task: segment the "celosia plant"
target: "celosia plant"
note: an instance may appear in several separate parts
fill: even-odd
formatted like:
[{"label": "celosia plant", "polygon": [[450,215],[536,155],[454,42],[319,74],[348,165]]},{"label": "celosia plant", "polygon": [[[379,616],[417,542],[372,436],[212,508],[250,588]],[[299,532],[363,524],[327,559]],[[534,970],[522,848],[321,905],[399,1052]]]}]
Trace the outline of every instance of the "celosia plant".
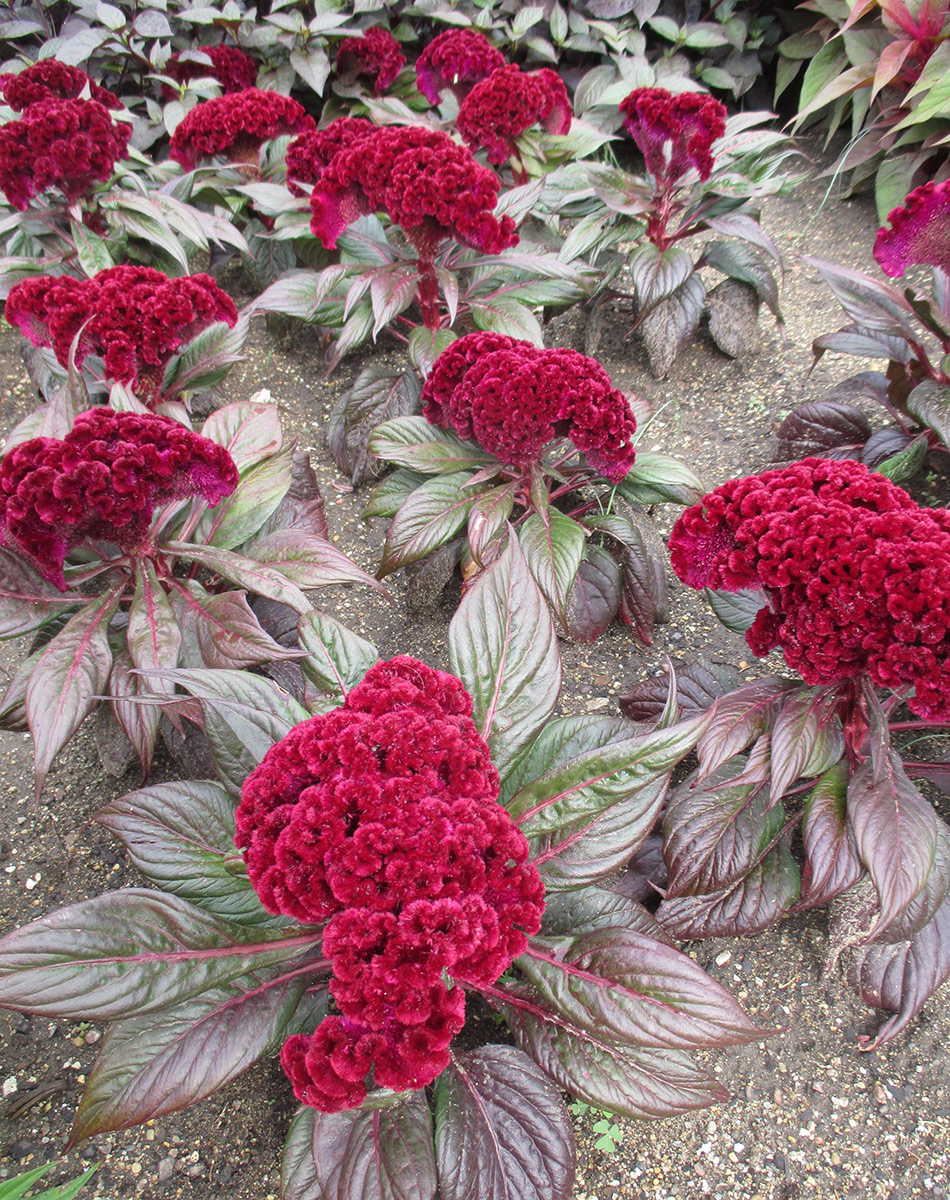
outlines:
[{"label": "celosia plant", "polygon": [[338,151],[347,148],[371,135],[376,128],[370,120],[357,117],[341,117],[322,128],[311,130],[296,137],[287,148],[285,159],[288,187],[295,196],[305,194],[301,184],[313,186],[317,181],[322,171]]},{"label": "celosia plant", "polygon": [[112,178],[117,160],[127,158],[131,124],[114,121],[108,109],[96,100],[47,98],[31,103],[20,118],[0,127],[0,187],[10,204],[24,212],[32,198],[52,189],[60,192],[71,206],[91,191],[96,183]]},{"label": "celosia plant", "polygon": [[[930,182],[912,191],[878,231],[872,251],[884,274],[898,278],[916,264],[933,267],[930,289],[907,286],[900,291],[875,277],[811,259],[852,322],[835,333],[819,336],[812,345],[816,359],[829,350],[889,361],[886,372],[864,371],[842,382],[824,399],[794,408],[777,431],[782,454],[790,459],[815,453],[834,458],[853,457],[897,480],[909,480],[929,462],[946,466],[950,443],[945,411],[950,400],[950,376],[946,368],[950,345],[950,183]],[[865,413],[849,402],[858,397],[875,401],[894,423],[875,431]]]},{"label": "celosia plant", "polygon": [[[405,656],[378,664],[374,647],[321,613],[301,617],[302,670],[333,695],[313,695],[316,717],[265,679],[246,675],[223,687],[202,671],[172,673],[200,702],[221,778],[144,788],[109,805],[97,819],[123,839],[140,871],[163,890],[125,889],[42,918],[0,940],[0,1005],[57,1018],[118,1019],[88,1077],[71,1142],[156,1118],[211,1094],[264,1054],[278,1052],[302,1105],[287,1136],[281,1190],[283,1199],[323,1193],[329,1180],[346,1180],[338,1195],[382,1200],[384,1179],[408,1196],[482,1195],[489,1176],[508,1195],[571,1196],[576,1152],[562,1090],[615,1113],[654,1118],[722,1101],[726,1092],[686,1052],[746,1042],[762,1036],[732,997],[666,939],[643,907],[608,886],[655,823],[672,769],[703,736],[708,716],[670,725],[671,711],[650,733],[615,718],[554,718],[561,667],[553,624],[515,542],[466,597],[448,632],[452,675]],[[485,1045],[483,1019],[457,1043],[467,1012],[480,1000],[508,1022],[512,1045]],[[119,968],[121,996],[109,985]]]},{"label": "celosia plant", "polygon": [[[640,243],[623,263],[632,274],[637,317],[634,327],[643,339],[654,374],[663,377],[698,328],[704,312],[708,312],[710,334],[722,350],[735,357],[758,349],[756,319],[760,301],[770,307],[782,332],[775,267],[781,272],[781,260],[774,242],[760,227],[754,201],[768,195],[783,194],[791,182],[782,165],[794,151],[783,134],[751,129],[770,114],[742,114],[727,121],[725,107],[711,96],[694,92],[673,94],[661,88],[637,88],[620,103],[625,129],[643,156],[645,174],[635,174],[599,164],[575,168],[569,182],[591,187],[601,203],[583,206],[577,215],[587,215],[582,234],[574,238],[579,253],[595,249],[602,258],[607,280],[614,278],[621,264],[614,248],[622,240]],[[687,239],[712,232],[730,240],[707,241],[696,259],[684,245]],[[728,277],[708,294],[699,270],[709,266]],[[623,295],[613,287],[604,287],[604,298]]]},{"label": "celosia plant", "polygon": [[[245,91],[255,86],[258,73],[258,63],[238,47],[224,45],[196,47],[186,59],[182,57],[182,51],[173,54],[161,72],[182,85],[199,78],[213,77],[221,86],[222,92],[227,95]],[[165,83],[162,88],[163,100],[175,99],[177,91]],[[198,58],[199,54],[209,61]]]},{"label": "celosia plant", "polygon": [[[302,589],[349,581],[373,582],[327,543],[321,503],[308,462],[283,443],[274,407],[247,402],[226,407],[209,417],[200,436],[165,416],[97,408],[80,415],[64,437],[39,437],[13,445],[0,461],[0,637],[44,634],[43,649],[24,661],[0,703],[2,727],[28,730],[33,734],[38,791],[58,753],[104,694],[110,699],[115,716],[147,772],[153,756],[163,705],[172,703],[174,688],[162,677],[146,681],[135,672],[174,670],[178,667],[239,667],[296,657],[267,634],[247,604],[247,592],[282,602],[304,615],[312,608]],[[83,587],[95,579],[92,595]],[[152,692],[153,705],[141,700]]]},{"label": "celosia plant", "polygon": [[471,28],[454,28],[441,33],[425,45],[415,64],[418,90],[435,106],[439,103],[444,90],[450,89],[461,104],[473,85],[486,78],[495,70],[506,65],[504,56],[481,31]]},{"label": "celosia plant", "polygon": [[[778,647],[805,684],[771,676],[723,693],[723,686],[703,686],[684,703],[689,711],[708,706],[713,719],[697,746],[698,770],[671,794],[664,813],[663,871],[652,878],[665,895],[656,917],[675,936],[697,938],[759,932],[790,912],[836,901],[830,964],[849,948],[849,979],[864,1000],[893,1014],[864,1046],[882,1045],[902,1030],[950,973],[944,938],[950,914],[950,831],[912,782],[914,775],[945,780],[946,763],[903,760],[895,740],[914,732],[918,743],[950,719],[950,512],[919,507],[904,490],[858,463],[808,459],[792,466],[724,484],[680,516],[670,539],[673,569],[689,587],[707,588],[717,614],[760,656]],[[627,715],[642,719],[662,701],[641,686],[621,702]],[[890,720],[903,703],[923,720]],[[803,854],[798,856],[791,834],[801,821]]]},{"label": "celosia plant", "polygon": [[346,38],[341,42],[337,52],[336,64],[338,74],[344,79],[365,76],[373,81],[373,90],[376,95],[386,92],[395,81],[406,62],[406,58],[396,40],[388,30],[378,25],[367,29],[361,36]]},{"label": "celosia plant", "polygon": [[51,347],[60,365],[68,367],[72,345],[76,339],[75,363],[80,366],[89,354],[102,356],[104,377],[130,386],[146,407],[176,397],[176,391],[163,392],[163,382],[169,362],[182,346],[217,322],[232,328],[239,318],[233,302],[207,274],[170,278],[150,267],[118,266],[101,271],[89,279],[80,280],[66,276],[39,276],[24,280],[11,290],[4,309],[7,321],[21,331],[34,345]]},{"label": "celosia plant", "polygon": [[529,176],[520,159],[518,137],[539,123],[549,133],[561,135],[569,132],[572,119],[571,105],[565,85],[556,72],[548,68],[523,73],[516,64],[498,67],[490,76],[476,84],[461,103],[457,120],[459,133],[472,149],[484,148],[489,162],[495,164],[510,162],[516,183],[526,183]]},{"label": "celosia plant", "polygon": [[176,129],[170,144],[171,157],[189,171],[203,161],[223,156],[229,164],[246,167],[256,173],[259,167],[261,150],[265,142],[282,135],[299,134],[314,128],[314,121],[296,100],[276,92],[250,88],[203,102],[189,111]]},{"label": "celosia plant", "polygon": [[460,557],[465,579],[472,579],[499,551],[511,521],[531,569],[548,599],[562,633],[579,641],[593,641],[618,613],[649,645],[655,622],[667,619],[665,575],[650,522],[640,506],[645,502],[694,499],[701,485],[682,463],[653,453],[635,464],[636,422],[630,402],[596,361],[570,349],[543,349],[498,333],[470,333],[451,343],[436,360],[421,392],[424,417],[404,416],[381,424],[369,438],[370,452],[404,469],[381,483],[365,514],[392,516],[379,573],[384,575],[404,566],[446,582]]},{"label": "celosia plant", "polygon": [[54,59],[44,59],[29,66],[17,74],[0,74],[0,95],[5,103],[15,111],[22,112],[29,106],[48,99],[77,99],[85,96],[110,109],[122,109],[122,103],[114,94],[98,84],[77,67],[71,66]]}]

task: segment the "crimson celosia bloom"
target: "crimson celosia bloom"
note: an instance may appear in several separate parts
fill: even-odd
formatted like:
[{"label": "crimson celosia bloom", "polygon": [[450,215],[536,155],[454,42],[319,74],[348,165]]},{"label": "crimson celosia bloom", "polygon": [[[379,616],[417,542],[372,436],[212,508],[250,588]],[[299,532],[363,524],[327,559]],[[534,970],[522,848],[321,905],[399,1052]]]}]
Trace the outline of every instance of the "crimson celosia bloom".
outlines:
[{"label": "crimson celosia bloom", "polygon": [[[239,48],[225,45],[195,48],[210,59],[210,64],[190,59],[183,59],[180,51],[172,55],[162,73],[183,84],[199,78],[211,77],[217,80],[226,95],[241,92],[254,87],[258,73],[258,67],[255,61]],[[176,91],[165,83],[162,87],[162,97],[167,100],[175,99]]]},{"label": "crimson celosia bloom", "polygon": [[714,163],[711,145],[725,133],[726,108],[721,102],[704,93],[687,92],[675,95],[661,88],[639,88],[631,92],[618,106],[625,116],[624,126],[644,156],[647,169],[655,178],[668,184],[676,183],[691,167],[697,170],[701,180],[709,179]]},{"label": "crimson celosia bloom", "polygon": [[457,122],[459,133],[470,146],[485,148],[489,163],[502,163],[517,153],[514,139],[539,122],[548,133],[567,134],[573,117],[570,102],[564,83],[549,67],[523,74],[517,65],[511,64],[497,69],[487,78],[476,84],[461,104]]},{"label": "crimson celosia bloom", "polygon": [[584,453],[592,467],[613,483],[624,477],[633,465],[636,423],[624,394],[612,386],[609,376],[595,360],[569,349],[540,349],[526,342],[491,333],[472,333],[453,342],[437,359],[423,387],[424,416],[432,423],[443,428],[452,427],[460,437],[473,440],[504,461],[522,467],[538,460],[549,442],[567,436]]},{"label": "crimson celosia bloom", "polygon": [[13,207],[25,212],[32,197],[55,187],[72,202],[91,191],[94,184],[111,178],[117,160],[128,156],[127,147],[131,132],[131,124],[113,121],[108,110],[98,101],[74,99],[43,99],[29,105],[21,118],[0,127],[0,187]]},{"label": "crimson celosia bloom", "polygon": [[288,187],[294,195],[304,195],[304,190],[299,183],[314,185],[319,179],[323,169],[340,149],[346,148],[365,138],[377,128],[372,122],[364,118],[342,117],[331,122],[323,128],[309,131],[300,135],[291,142],[286,153],[286,166]]},{"label": "crimson celosia bloom", "polygon": [[364,1099],[370,1069],[376,1084],[397,1090],[426,1086],[449,1064],[448,1044],[464,1023],[464,993],[458,983],[489,984],[500,976],[540,926],[544,891],[537,870],[527,862],[528,844],[498,800],[499,782],[487,748],[471,719],[472,701],[459,680],[404,655],[373,667],[340,708],[300,724],[270,750],[245,783],[236,815],[236,844],[243,849],[250,879],[266,909],[315,925],[328,919],[322,947],[332,966],[330,990],[339,1013],[325,1018],[312,1036],[298,1034],[286,1041],[280,1058],[300,1100],[327,1113],[355,1107]]},{"label": "crimson celosia bloom", "polygon": [[233,163],[257,163],[263,143],[280,135],[299,134],[313,128],[315,123],[296,100],[276,92],[250,88],[243,91],[209,100],[199,104],[189,111],[175,131],[170,144],[170,156],[187,170],[193,169],[200,160],[221,156]]},{"label": "crimson celosia bloom", "polygon": [[40,437],[15,446],[0,461],[0,542],[28,558],[44,578],[65,591],[63,564],[70,549],[90,540],[116,543],[127,555],[138,551],[146,539],[155,506],[198,494],[211,505],[232,492],[238,481],[238,471],[227,450],[166,417],[118,412],[103,406],[79,415],[71,432],[62,440]]},{"label": "crimson celosia bloom", "polygon": [[930,264],[950,274],[950,180],[939,183],[929,182],[913,190],[906,198],[903,204],[890,212],[887,219],[891,226],[878,229],[873,251],[875,259],[886,274],[898,278],[913,264]]},{"label": "crimson celosia bloom", "polygon": [[406,233],[422,254],[432,255],[440,242],[450,236],[487,253],[496,253],[517,242],[513,220],[505,214],[500,220],[492,214],[501,185],[494,173],[477,163],[469,151],[441,132],[418,126],[406,127],[388,126],[375,129],[372,134],[340,149],[321,173],[311,197],[311,229],[326,248],[335,248],[337,236],[359,215],[383,209]]},{"label": "crimson celosia bloom", "polygon": [[337,54],[337,70],[342,75],[354,77],[365,76],[375,80],[374,93],[380,94],[387,90],[395,80],[405,64],[406,59],[398,42],[388,30],[379,26],[372,26],[362,36],[346,38],[340,45]]},{"label": "crimson celosia bloom", "polygon": [[84,71],[53,59],[45,59],[33,64],[17,74],[0,74],[0,95],[8,106],[16,111],[21,112],[31,105],[46,99],[78,99],[84,91],[88,91],[88,96],[110,109],[122,109],[122,103],[115,95],[95,82]]},{"label": "crimson celosia bloom", "polygon": [[672,565],[679,578],[692,587],[729,590],[762,589],[763,605],[745,638],[755,654],[763,655],[780,646],[787,662],[809,685],[830,684],[867,672],[877,685],[898,689],[915,684],[910,709],[926,718],[950,718],[950,512],[919,507],[904,490],[857,462],[808,459],[789,467],[726,483],[680,516],[670,539]]},{"label": "crimson celosia bloom", "polygon": [[450,88],[458,95],[460,91],[488,77],[495,69],[506,66],[504,56],[479,30],[466,28],[455,28],[438,35],[424,48],[415,65],[418,90],[434,105],[439,103],[443,89]]},{"label": "crimson celosia bloom", "polygon": [[103,356],[106,377],[133,386],[144,403],[156,400],[167,363],[183,345],[216,321],[232,326],[238,321],[235,305],[209,275],[201,274],[171,279],[153,268],[123,265],[98,272],[93,278],[81,280],[65,276],[39,276],[24,280],[11,290],[6,303],[5,317],[36,345],[52,347],[60,365],[68,365],[70,348],[77,334],[82,330],[76,356],[77,365],[90,353]]}]

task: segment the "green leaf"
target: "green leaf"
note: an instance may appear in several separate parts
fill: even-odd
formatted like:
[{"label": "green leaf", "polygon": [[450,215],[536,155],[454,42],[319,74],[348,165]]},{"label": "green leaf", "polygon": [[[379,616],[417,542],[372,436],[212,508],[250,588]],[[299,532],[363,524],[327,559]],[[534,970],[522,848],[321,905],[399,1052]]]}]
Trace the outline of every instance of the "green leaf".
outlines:
[{"label": "green leaf", "polygon": [[513,509],[515,483],[500,485],[480,495],[471,508],[468,516],[467,537],[472,558],[479,566],[483,565],[482,556],[489,545],[502,534]]},{"label": "green leaf", "polygon": [[299,613],[306,613],[313,607],[300,588],[276,568],[228,550],[186,542],[169,541],[163,544],[163,549],[208,569],[222,578],[234,583],[250,592],[287,605]]},{"label": "green leaf", "polygon": [[470,301],[471,316],[477,328],[504,334],[514,338],[531,342],[535,346],[543,346],[543,334],[538,320],[529,308],[515,300],[503,296],[474,299]]},{"label": "green leaf", "polygon": [[638,305],[641,310],[650,308],[663,298],[674,294],[693,273],[694,267],[690,254],[681,247],[673,246],[661,252],[652,242],[644,242],[633,251],[628,261],[628,265],[636,290]]},{"label": "green leaf", "polygon": [[416,326],[409,334],[407,352],[410,363],[424,379],[427,375],[438,356],[459,336],[449,329],[431,330],[424,326]]},{"label": "green leaf", "polygon": [[[298,521],[289,527],[277,529],[256,538],[246,549],[254,560],[288,580],[298,588],[313,590],[340,584],[357,583],[366,585],[387,594],[377,580],[361,569],[325,537],[300,528]],[[307,608],[296,610],[305,612],[310,610],[309,602]]]},{"label": "green leaf", "polygon": [[734,633],[745,633],[752,625],[758,613],[764,605],[764,598],[761,589],[748,589],[737,592],[725,592],[706,588],[704,592],[716,616],[725,627]]},{"label": "green leaf", "polygon": [[634,464],[627,474],[616,486],[618,493],[631,503],[645,505],[668,502],[686,505],[692,505],[701,499],[706,490],[704,484],[688,465],[681,460],[661,453],[638,450]]},{"label": "green leaf", "polygon": [[461,602],[449,626],[450,671],[459,676],[473,699],[473,719],[490,747],[492,760],[504,782],[512,767],[548,721],[557,703],[561,681],[561,663],[553,621],[544,597],[529,570],[518,540],[510,536],[507,549],[493,564],[479,574]]},{"label": "green leaf", "polygon": [[226,449],[242,473],[264,460],[273,457],[281,448],[283,441],[279,410],[276,404],[252,401],[246,401],[230,404],[216,410],[207,419],[201,429],[201,434]]},{"label": "green leaf", "polygon": [[491,465],[501,466],[497,459],[473,444],[461,441],[453,432],[440,429],[421,416],[405,416],[386,421],[375,429],[369,438],[368,451],[389,462],[427,475],[446,474]]},{"label": "green leaf", "polygon": [[104,240],[80,223],[70,221],[71,235],[75,244],[78,262],[88,277],[94,276],[98,271],[113,267],[114,263]]},{"label": "green leaf", "polygon": [[925,380],[914,388],[907,399],[906,406],[909,413],[917,418],[923,426],[935,432],[945,446],[950,450],[950,386],[931,380]]},{"label": "green leaf", "polygon": [[253,536],[276,509],[291,486],[293,467],[293,446],[285,446],[275,454],[253,466],[240,481],[235,491],[204,513],[195,531],[194,541],[228,550],[235,548]]},{"label": "green leaf", "polygon": [[248,926],[283,924],[283,919],[271,916],[263,908],[249,880],[234,842],[235,831],[234,802],[220,785],[207,779],[154,785],[129,793],[105,806],[94,818],[121,839],[138,871],[164,891],[172,893],[217,916]]},{"label": "green leaf", "polygon": [[471,478],[468,472],[456,472],[431,478],[411,492],[394,517],[387,532],[382,561],[378,573],[381,578],[424,557],[445,544],[465,525],[471,507],[482,488],[466,487]]},{"label": "green leaf", "polygon": [[341,704],[350,690],[358,684],[379,657],[376,647],[355,633],[335,618],[322,612],[313,611],[300,618],[298,625],[298,643],[307,654],[299,664],[305,676],[327,694],[333,704]]},{"label": "green leaf", "polygon": [[425,477],[420,473],[399,468],[388,475],[374,487],[362,515],[363,520],[368,520],[374,517],[381,518],[393,518],[409,495],[425,481]]},{"label": "green leaf", "polygon": [[928,448],[928,440],[924,434],[912,440],[902,451],[892,455],[876,465],[874,470],[896,482],[901,482],[912,478],[923,468]]},{"label": "green leaf", "polygon": [[0,638],[18,637],[39,630],[58,613],[63,613],[71,607],[78,607],[93,598],[88,595],[63,593],[42,577],[19,555],[4,547],[0,547]]},{"label": "green leaf", "polygon": [[567,599],[583,557],[585,544],[584,530],[575,520],[551,507],[545,514],[531,513],[524,522],[519,532],[520,541],[528,566],[562,626],[565,624]]}]

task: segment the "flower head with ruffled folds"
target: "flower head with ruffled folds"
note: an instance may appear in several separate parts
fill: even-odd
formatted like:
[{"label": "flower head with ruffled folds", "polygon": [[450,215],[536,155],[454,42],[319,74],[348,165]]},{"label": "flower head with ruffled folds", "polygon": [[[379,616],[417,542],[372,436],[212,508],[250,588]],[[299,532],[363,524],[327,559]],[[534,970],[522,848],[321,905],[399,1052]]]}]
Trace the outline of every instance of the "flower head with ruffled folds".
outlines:
[{"label": "flower head with ruffled folds", "polygon": [[950,179],[939,183],[929,182],[913,190],[906,198],[903,204],[890,212],[887,219],[890,227],[884,226],[878,230],[873,251],[875,259],[886,274],[892,277],[902,276],[912,264],[932,265],[950,275]]},{"label": "flower head with ruffled folds", "polygon": [[680,516],[669,539],[673,568],[680,579],[691,587],[730,591],[761,590],[763,605],[745,638],[755,654],[763,655],[780,646],[787,662],[809,685],[830,684],[867,673],[877,685],[898,689],[916,687],[908,707],[925,718],[950,718],[950,512],[919,507],[905,491],[858,462],[808,459],[793,466],[726,483]]},{"label": "flower head with ruffled folds", "polygon": [[634,464],[636,423],[627,400],[597,361],[570,349],[539,349],[530,343],[491,333],[472,333],[453,342],[437,359],[423,387],[424,416],[432,423],[443,428],[452,427],[460,437],[473,440],[503,461],[523,468],[538,460],[551,440],[564,436],[585,453],[590,465],[613,483],[624,477]]},{"label": "flower head with ruffled folds", "polygon": [[528,861],[528,843],[498,801],[499,783],[486,746],[471,718],[472,700],[458,679],[403,655],[373,667],[340,708],[300,724],[270,750],[245,783],[237,811],[237,845],[243,849],[250,879],[266,909],[312,924],[327,921],[322,947],[332,966],[330,990],[338,1012],[325,1018],[312,1035],[294,1035],[284,1045],[280,1059],[300,1100],[327,1113],[357,1107],[366,1096],[368,1074],[380,1086],[398,1090],[427,1086],[449,1063],[448,1045],[464,1024],[464,993],[458,983],[491,984],[520,955],[539,926],[545,893],[537,871]]},{"label": "flower head with ruffled folds", "polygon": [[505,66],[505,57],[479,30],[468,28],[455,28],[438,35],[426,45],[415,64],[418,90],[434,105],[438,104],[445,89],[450,88],[461,101],[473,85],[488,77],[494,70]]},{"label": "flower head with ruffled folds", "polygon": [[282,135],[300,134],[315,127],[315,123],[296,100],[276,92],[250,88],[243,91],[209,100],[197,105],[188,112],[176,129],[170,144],[170,156],[187,170],[191,170],[201,161],[220,156],[232,163],[256,165],[259,161],[261,148],[265,142]]},{"label": "flower head with ruffled folds", "polygon": [[710,178],[714,163],[711,147],[725,132],[726,108],[721,102],[704,93],[688,92],[675,95],[661,88],[641,88],[633,90],[618,106],[625,117],[624,128],[634,140],[644,157],[647,169],[659,182],[671,186],[692,168],[697,171],[701,180]]},{"label": "flower head with ruffled folds", "polygon": [[314,185],[327,165],[337,152],[352,145],[373,133],[377,126],[365,118],[351,117],[339,117],[322,128],[309,131],[298,136],[289,144],[286,155],[286,167],[288,187],[294,195],[303,195],[305,190],[299,184]]},{"label": "flower head with ruffled folds", "polygon": [[0,127],[0,187],[13,207],[25,212],[31,199],[47,190],[56,189],[72,203],[91,192],[95,184],[109,179],[114,172],[116,161],[127,157],[131,125],[113,120],[108,109],[96,100],[47,98],[31,103],[20,118]]},{"label": "flower head with ruffled folds", "polygon": [[516,138],[533,126],[539,124],[549,133],[564,134],[569,131],[572,120],[571,105],[564,83],[554,70],[547,68],[523,73],[517,65],[511,64],[496,69],[485,79],[475,85],[461,104],[457,121],[459,132],[467,143],[474,148],[485,148],[489,162],[499,164],[517,155]]},{"label": "flower head with ruffled folds", "polygon": [[406,62],[399,43],[388,30],[378,25],[367,29],[362,36],[346,38],[339,46],[336,60],[338,73],[345,77],[366,76],[374,81],[374,93],[378,95],[386,91],[396,79]]},{"label": "flower head with ruffled folds", "polygon": [[[162,73],[174,79],[181,85],[196,79],[211,77],[219,83],[225,95],[235,94],[255,87],[259,68],[253,58],[237,47],[225,45],[196,47],[192,54],[198,53],[209,61],[200,61],[196,58],[182,58],[183,52],[177,52],[171,56]],[[162,89],[162,99],[171,100],[176,97],[176,90],[164,83]]]},{"label": "flower head with ruffled folds", "polygon": [[17,74],[0,74],[0,95],[8,106],[20,113],[31,105],[47,99],[79,99],[84,93],[108,109],[117,110],[123,107],[122,103],[114,94],[95,82],[82,70],[54,59],[44,59],[29,66]]},{"label": "flower head with ruffled folds", "polygon": [[5,308],[6,319],[35,344],[52,348],[60,365],[67,366],[73,340],[80,334],[76,355],[77,366],[91,353],[103,356],[106,377],[132,386],[144,404],[156,402],[167,363],[182,346],[212,324],[222,322],[233,328],[237,320],[236,306],[210,276],[203,274],[171,278],[150,267],[121,265],[98,272],[94,277],[81,280],[66,276],[37,276],[22,281],[11,290]]},{"label": "flower head with ruffled folds", "polygon": [[340,149],[322,171],[311,196],[311,229],[327,249],[335,247],[338,235],[359,215],[382,210],[401,227],[421,256],[431,257],[442,241],[449,237],[487,253],[497,253],[518,241],[513,221],[507,214],[499,219],[492,213],[501,185],[494,173],[477,163],[469,151],[442,132],[419,126],[406,127],[386,126]]},{"label": "flower head with ruffled folds", "polygon": [[90,540],[116,543],[123,552],[133,555],[145,543],[155,506],[199,494],[210,504],[215,504],[236,487],[239,473],[227,449],[165,417],[149,414],[120,413],[106,406],[82,413],[64,439],[39,437],[15,446],[0,461],[0,542],[29,560],[46,580],[66,591],[63,569],[69,550]]}]

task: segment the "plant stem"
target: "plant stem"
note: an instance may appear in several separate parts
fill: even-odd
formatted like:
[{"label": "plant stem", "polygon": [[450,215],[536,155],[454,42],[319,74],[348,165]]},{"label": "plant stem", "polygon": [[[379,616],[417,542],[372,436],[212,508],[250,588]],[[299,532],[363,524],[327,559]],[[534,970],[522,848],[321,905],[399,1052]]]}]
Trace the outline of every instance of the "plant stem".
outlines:
[{"label": "plant stem", "polygon": [[434,264],[431,258],[424,257],[421,253],[418,259],[419,280],[418,285],[418,294],[421,307],[424,326],[430,330],[437,331],[441,328],[441,319],[439,311],[439,286]]}]

